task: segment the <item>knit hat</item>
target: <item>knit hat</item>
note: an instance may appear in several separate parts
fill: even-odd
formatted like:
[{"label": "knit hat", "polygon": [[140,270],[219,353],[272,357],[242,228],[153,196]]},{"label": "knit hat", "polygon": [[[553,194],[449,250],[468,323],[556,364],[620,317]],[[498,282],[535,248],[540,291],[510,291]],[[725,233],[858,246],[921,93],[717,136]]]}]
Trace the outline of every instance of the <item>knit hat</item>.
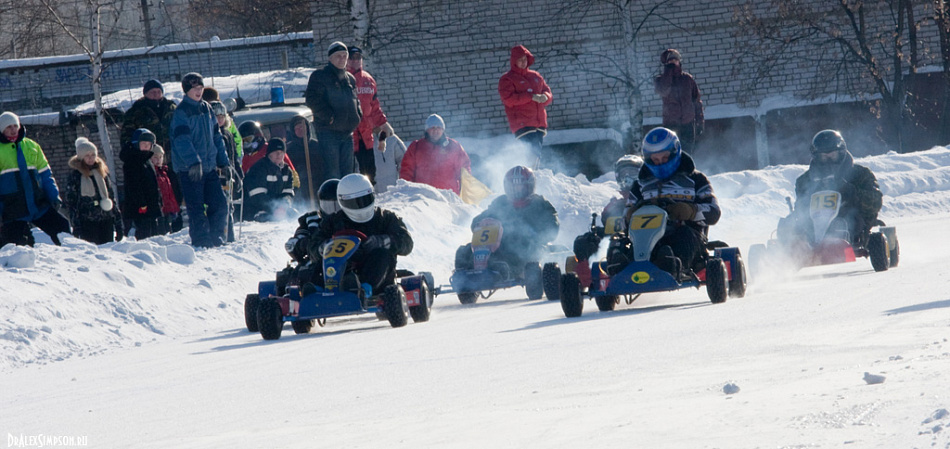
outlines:
[{"label": "knit hat", "polygon": [[334,41],[336,42],[331,43],[329,47],[328,48],[328,56],[339,51],[348,51],[347,47],[344,43],[339,41]]},{"label": "knit hat", "polygon": [[266,153],[268,155],[274,152],[278,151],[282,151],[286,152],[286,148],[284,140],[280,138],[273,138],[268,141],[268,145]]},{"label": "knit hat", "polygon": [[363,52],[361,48],[357,46],[350,46],[348,49],[348,54],[351,56],[355,54],[360,54],[361,56]]},{"label": "knit hat", "polygon": [[20,126],[19,117],[14,113],[8,111],[0,114],[0,132],[1,132],[11,125],[15,125]]},{"label": "knit hat", "polygon": [[146,141],[155,144],[157,140],[155,134],[146,128],[139,128],[133,132],[132,141],[133,144],[137,144],[142,141]]},{"label": "knit hat", "polygon": [[661,52],[660,60],[661,64],[667,64],[670,59],[681,60],[681,56],[679,52],[675,49],[668,49]]},{"label": "knit hat", "polygon": [[215,116],[227,115],[227,110],[223,103],[219,101],[214,101],[210,103],[213,112]]},{"label": "knit hat", "polygon": [[152,89],[157,88],[161,90],[164,95],[164,89],[163,84],[159,81],[155,79],[149,79],[144,85],[143,90],[143,94],[145,94]]},{"label": "knit hat", "polygon": [[157,155],[158,156],[163,157],[165,153],[163,147],[160,145],[156,144],[152,147],[151,151],[153,152],[153,157]]},{"label": "knit hat", "polygon": [[85,137],[78,137],[75,143],[76,150],[76,154],[79,158],[83,158],[87,154],[91,153],[98,156],[97,149],[94,143],[90,141]]},{"label": "knit hat", "polygon": [[194,72],[190,72],[183,77],[181,82],[183,91],[186,93],[194,87],[199,85],[204,86],[203,80],[202,76],[198,73]]},{"label": "knit hat", "polygon": [[216,101],[220,101],[219,92],[213,87],[206,87],[202,94],[202,100],[209,102]]},{"label": "knit hat", "polygon": [[429,128],[436,127],[442,128],[444,131],[445,127],[444,120],[440,116],[436,114],[431,114],[427,119],[425,123],[425,129],[428,130]]}]

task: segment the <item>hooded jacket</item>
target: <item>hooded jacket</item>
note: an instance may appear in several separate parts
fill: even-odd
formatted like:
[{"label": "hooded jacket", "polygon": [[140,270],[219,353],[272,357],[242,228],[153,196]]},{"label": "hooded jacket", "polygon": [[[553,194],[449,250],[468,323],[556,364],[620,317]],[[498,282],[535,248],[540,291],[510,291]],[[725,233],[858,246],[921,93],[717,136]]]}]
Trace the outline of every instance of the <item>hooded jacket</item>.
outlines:
[{"label": "hooded jacket", "polygon": [[662,98],[662,122],[664,126],[670,126],[685,125],[694,123],[701,127],[704,126],[704,110],[699,89],[692,75],[682,71],[681,67],[677,66],[672,68],[665,68],[663,73],[654,78],[655,91]]},{"label": "hooded jacket", "polygon": [[[841,161],[835,164],[821,164],[816,157],[811,162],[808,169],[796,179],[796,212],[808,212],[811,195],[820,190],[833,190],[843,193],[842,212],[852,208],[859,214],[867,227],[873,226],[881,209],[883,195],[879,188],[876,178],[869,168],[854,163],[852,154],[845,149]],[[853,186],[853,190],[844,186]]]},{"label": "hooded jacket", "polygon": [[443,135],[439,142],[431,142],[427,132],[425,137],[412,142],[402,159],[400,170],[400,178],[409,181],[427,184],[439,189],[451,190],[458,195],[461,191],[461,170],[471,171],[471,165],[469,157],[460,144],[456,141]]},{"label": "hooded jacket", "polygon": [[137,146],[130,143],[123,148],[119,156],[123,163],[124,181],[124,203],[122,207],[124,215],[129,219],[142,218],[156,218],[162,216],[161,208],[162,203],[155,173],[149,161],[154,153],[150,151],[141,151]]},{"label": "hooded jacket", "polygon": [[60,202],[58,185],[53,177],[47,160],[39,144],[25,136],[25,128],[21,126],[15,142],[10,142],[4,135],[0,134],[0,214],[3,222],[18,221],[31,221],[40,217],[48,211],[49,207]]},{"label": "hooded jacket", "polygon": [[[533,55],[522,45],[511,48],[510,65],[510,70],[501,77],[498,84],[498,91],[505,109],[511,131],[517,135],[523,128],[536,129],[546,129],[548,125],[545,107],[553,102],[553,98],[551,90],[541,75],[530,68],[534,61]],[[549,99],[543,103],[537,103],[532,98],[534,94],[546,93]],[[528,64],[525,69],[518,68],[516,62],[521,56],[526,56]]]}]

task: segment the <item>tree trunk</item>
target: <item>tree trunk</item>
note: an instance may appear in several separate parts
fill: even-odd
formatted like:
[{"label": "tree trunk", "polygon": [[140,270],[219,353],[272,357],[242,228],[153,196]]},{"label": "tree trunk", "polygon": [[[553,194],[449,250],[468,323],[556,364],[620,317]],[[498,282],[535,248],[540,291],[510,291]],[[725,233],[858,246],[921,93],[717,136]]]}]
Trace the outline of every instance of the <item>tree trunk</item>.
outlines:
[{"label": "tree trunk", "polygon": [[351,13],[351,19],[353,26],[354,45],[361,47],[364,51],[368,51],[368,47],[369,29],[370,23],[368,7],[368,0],[352,0]]},{"label": "tree trunk", "polygon": [[103,53],[100,40],[100,7],[97,5],[93,10],[91,19],[92,63],[92,83],[95,105],[97,126],[99,130],[100,146],[103,155],[108,167],[112,185],[117,185],[115,161],[115,153],[111,145],[108,127],[102,105],[101,79],[102,65],[102,57]]},{"label": "tree trunk", "polygon": [[626,64],[621,70],[625,73],[628,103],[628,117],[630,128],[627,134],[629,141],[625,150],[629,154],[640,154],[643,136],[643,106],[641,86],[642,84],[638,70],[641,65],[635,46],[637,39],[637,32],[634,25],[636,17],[629,4],[620,6],[622,10],[623,44],[623,53]]}]

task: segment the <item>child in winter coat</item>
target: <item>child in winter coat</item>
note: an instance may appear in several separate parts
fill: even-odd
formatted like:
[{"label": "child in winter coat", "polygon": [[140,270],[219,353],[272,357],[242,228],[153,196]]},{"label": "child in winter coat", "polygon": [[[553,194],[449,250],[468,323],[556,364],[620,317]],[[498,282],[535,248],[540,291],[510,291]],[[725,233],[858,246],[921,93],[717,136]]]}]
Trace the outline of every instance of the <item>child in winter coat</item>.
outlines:
[{"label": "child in winter coat", "polygon": [[159,220],[159,228],[162,233],[170,233],[180,231],[183,227],[183,219],[180,213],[182,198],[182,194],[179,179],[176,173],[168,169],[168,167],[165,163],[164,152],[163,148],[159,144],[152,147],[153,155],[150,162],[154,171],[161,199],[161,206],[162,216]]},{"label": "child in winter coat", "polygon": [[77,237],[95,244],[100,244],[122,240],[124,232],[121,213],[114,201],[115,196],[110,180],[107,164],[98,156],[96,146],[85,137],[79,137],[75,143],[77,154],[68,161],[68,165],[72,170],[68,177],[65,190],[65,202],[73,229],[72,233]]},{"label": "child in winter coat", "polygon": [[125,195],[123,207],[125,215],[132,223],[137,241],[160,234],[159,220],[162,216],[161,207],[161,200],[155,177],[155,173],[150,162],[153,155],[153,148],[156,142],[156,137],[150,130],[142,128],[134,132],[131,142],[120,151],[120,158],[123,163]]}]

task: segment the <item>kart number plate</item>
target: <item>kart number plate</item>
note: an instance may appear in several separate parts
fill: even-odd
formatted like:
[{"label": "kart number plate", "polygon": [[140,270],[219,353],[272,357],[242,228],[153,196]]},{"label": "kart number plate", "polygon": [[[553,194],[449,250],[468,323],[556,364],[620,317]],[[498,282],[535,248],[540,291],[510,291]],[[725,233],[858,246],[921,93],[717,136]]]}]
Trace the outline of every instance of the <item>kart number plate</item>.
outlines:
[{"label": "kart number plate", "polygon": [[356,245],[352,240],[339,238],[341,239],[335,239],[324,251],[323,258],[344,257],[355,249]]},{"label": "kart number plate", "polygon": [[491,226],[489,227],[478,227],[473,234],[472,245],[475,246],[485,246],[492,245],[498,242],[499,227]]},{"label": "kart number plate", "polygon": [[826,210],[833,210],[838,207],[839,193],[832,191],[824,191],[813,194],[811,198],[810,209],[811,211]]},{"label": "kart number plate", "polygon": [[610,216],[605,221],[605,234],[610,235],[621,233],[625,230],[624,227],[624,221],[622,216]]},{"label": "kart number plate", "polygon": [[660,227],[663,221],[661,214],[643,214],[641,215],[633,215],[631,218],[631,223],[630,227],[632,230],[643,229],[655,229]]}]

